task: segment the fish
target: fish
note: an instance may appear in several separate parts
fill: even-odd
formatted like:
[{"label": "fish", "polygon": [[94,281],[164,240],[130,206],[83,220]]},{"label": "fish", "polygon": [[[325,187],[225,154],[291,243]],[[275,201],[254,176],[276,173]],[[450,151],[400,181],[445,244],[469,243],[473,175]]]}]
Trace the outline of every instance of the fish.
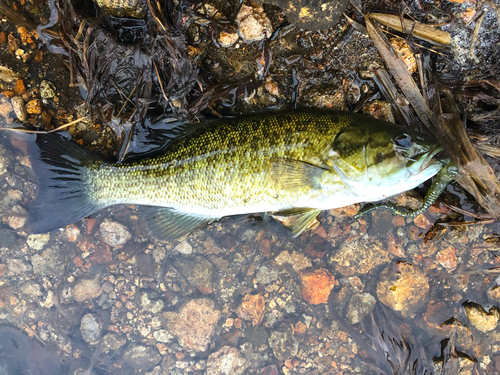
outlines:
[{"label": "fish", "polygon": [[52,134],[37,134],[36,139],[28,144],[28,151],[38,182],[36,196],[29,209],[28,228],[31,233],[43,233],[69,225],[107,207],[119,204],[139,205],[142,210],[151,235],[160,240],[168,241],[186,234],[203,224],[213,222],[228,216],[264,212],[293,218],[290,230],[293,236],[298,236],[314,222],[321,211],[363,202],[376,202],[413,188],[436,175],[446,163],[441,146],[431,137],[401,126],[376,119],[368,115],[341,111],[314,109],[299,109],[215,120],[182,132],[158,154],[117,163],[108,161],[86,148],[61,136]]}]

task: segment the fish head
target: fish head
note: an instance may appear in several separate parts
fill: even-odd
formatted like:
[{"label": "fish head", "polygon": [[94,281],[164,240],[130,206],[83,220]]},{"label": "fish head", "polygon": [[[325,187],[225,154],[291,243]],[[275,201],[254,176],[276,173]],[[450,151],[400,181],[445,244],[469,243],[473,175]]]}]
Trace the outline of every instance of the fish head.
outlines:
[{"label": "fish head", "polygon": [[329,159],[327,163],[331,166],[347,189],[358,196],[361,201],[376,201],[412,189],[433,176],[448,162],[442,155],[442,146],[427,136],[413,131],[407,128],[386,122],[371,119],[368,121],[348,126],[338,133],[330,147],[328,154]]}]

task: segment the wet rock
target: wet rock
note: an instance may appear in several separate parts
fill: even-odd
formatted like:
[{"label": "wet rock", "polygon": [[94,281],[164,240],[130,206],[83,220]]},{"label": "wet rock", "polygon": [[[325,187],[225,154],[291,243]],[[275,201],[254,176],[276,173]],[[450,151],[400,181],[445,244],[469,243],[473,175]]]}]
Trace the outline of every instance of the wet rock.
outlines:
[{"label": "wet rock", "polygon": [[362,238],[349,242],[345,242],[340,245],[337,251],[333,252],[329,260],[329,264],[338,272],[346,276],[365,274],[382,264],[389,262],[389,254],[380,241],[371,238],[367,239]]},{"label": "wet rock", "polygon": [[266,15],[262,6],[251,6],[243,3],[236,17],[236,22],[238,26],[238,33],[243,40],[248,43],[262,40],[266,37],[270,37],[272,33],[272,26],[270,20]]},{"label": "wet rock", "polygon": [[212,237],[208,237],[204,242],[204,253],[207,254],[218,254],[224,251]]},{"label": "wet rock", "polygon": [[173,312],[164,312],[163,316],[166,321],[166,325],[168,330],[177,337],[180,345],[187,347],[196,351],[205,351],[210,343],[214,330],[215,326],[219,319],[221,314],[219,310],[215,309],[215,305],[213,301],[207,298],[189,300],[177,313]]},{"label": "wet rock", "polygon": [[153,336],[156,341],[164,343],[167,343],[173,340],[173,338],[174,338],[172,334],[166,330],[158,330],[153,333]]},{"label": "wet rock", "polygon": [[[264,2],[280,7],[283,11],[290,22],[300,28],[312,30],[316,30],[332,28],[336,24],[343,13],[348,2],[348,0],[337,0],[333,1],[329,0],[267,0]],[[265,1],[259,0],[258,4]]]},{"label": "wet rock", "polygon": [[12,215],[7,217],[7,224],[13,229],[18,230],[24,227],[25,224],[27,220],[27,217],[23,215],[23,216]]},{"label": "wet rock", "polygon": [[80,232],[79,228],[75,225],[74,224],[67,226],[64,230],[64,235],[69,242],[76,242],[79,236],[80,236]]},{"label": "wet rock", "polygon": [[5,261],[7,269],[7,274],[8,276],[17,275],[23,275],[28,272],[32,272],[32,266],[28,264],[21,259],[17,259],[9,258],[5,260]]},{"label": "wet rock", "polygon": [[380,273],[377,288],[377,295],[380,301],[394,310],[400,312],[405,317],[412,317],[416,311],[421,307],[423,302],[427,296],[429,289],[429,285],[427,277],[420,269],[404,261],[398,261],[390,265]]},{"label": "wet rock", "polygon": [[22,284],[21,284],[19,288],[22,293],[27,297],[32,300],[35,298],[42,296],[40,285],[34,281],[28,281]]},{"label": "wet rock", "polygon": [[290,358],[295,356],[298,352],[299,343],[295,338],[292,332],[291,324],[283,323],[279,328],[270,335],[269,340],[269,345],[273,351],[276,358],[280,361],[284,361]]},{"label": "wet rock", "polygon": [[221,31],[218,36],[218,41],[222,47],[228,48],[232,46],[238,41],[239,37],[237,32],[231,32]]},{"label": "wet rock", "polygon": [[284,263],[288,263],[292,265],[293,269],[297,272],[313,266],[309,258],[301,252],[294,251],[290,254],[289,252],[285,250],[280,253],[275,259],[276,263],[279,265],[283,265]]},{"label": "wet rock", "polygon": [[262,317],[265,307],[265,300],[263,296],[259,294],[254,295],[246,294],[243,300],[236,312],[239,317],[245,320],[250,320],[254,326],[258,324]]},{"label": "wet rock", "polygon": [[86,278],[81,279],[76,283],[72,289],[71,294],[73,298],[76,302],[84,302],[96,298],[101,295],[102,291],[101,286],[99,274],[93,278],[89,279],[84,279]]},{"label": "wet rock", "polygon": [[81,319],[80,330],[83,340],[88,343],[95,343],[99,340],[101,332],[101,321],[94,315],[89,313],[84,315]]},{"label": "wet rock", "polygon": [[206,259],[200,256],[186,256],[184,257],[179,257],[174,260],[174,266],[187,280],[192,288],[200,290],[204,293],[212,288],[213,271],[213,265]]},{"label": "wet rock", "polygon": [[65,258],[58,248],[54,247],[45,249],[42,253],[38,254],[34,254],[31,258],[31,263],[35,274],[43,276],[57,276],[61,275],[64,271],[65,263]]},{"label": "wet rock", "polygon": [[393,48],[405,64],[410,74],[415,73],[417,65],[416,62],[415,57],[409,45],[404,39],[400,38],[390,38],[390,43]]},{"label": "wet rock", "polygon": [[117,222],[106,219],[101,224],[99,230],[102,240],[107,244],[113,247],[119,247],[125,244],[131,237],[131,235],[127,228],[121,224]]},{"label": "wet rock", "polygon": [[30,100],[26,105],[26,109],[29,114],[39,115],[42,111],[42,107],[41,100],[39,99],[32,99],[34,100]]},{"label": "wet rock", "polygon": [[352,296],[350,300],[347,315],[347,320],[352,324],[356,324],[360,322],[366,315],[372,311],[375,305],[376,301],[375,297],[368,293],[359,293]]},{"label": "wet rock", "polygon": [[40,95],[42,99],[49,99],[53,98],[56,94],[56,89],[54,85],[50,82],[46,80],[43,80],[40,85]]},{"label": "wet rock", "polygon": [[130,366],[135,369],[143,371],[147,370],[151,368],[161,361],[161,357],[157,348],[153,347],[149,347],[141,345],[129,345],[123,354],[123,358],[126,364]]},{"label": "wet rock", "polygon": [[455,269],[457,266],[457,251],[454,247],[449,246],[448,247],[440,251],[436,254],[436,260],[443,268],[450,269]]},{"label": "wet rock", "polygon": [[46,244],[47,244],[50,239],[50,234],[32,234],[28,236],[27,241],[26,241],[28,246],[34,250],[42,250]]},{"label": "wet rock", "polygon": [[424,214],[421,214],[414,218],[414,222],[417,227],[427,230],[431,228],[432,228],[432,224],[427,218]]},{"label": "wet rock", "polygon": [[228,346],[224,346],[219,350],[211,354],[208,358],[206,366],[206,375],[238,375],[243,374],[248,364],[246,360],[242,355],[238,349]]},{"label": "wet rock", "polygon": [[500,302],[500,285],[495,285],[488,289],[487,293],[488,297],[491,301]]},{"label": "wet rock", "polygon": [[164,306],[164,303],[162,299],[155,300],[153,296],[149,295],[153,293],[144,292],[141,296],[141,305],[142,311],[146,311],[150,312],[154,314],[158,313],[162,310]]},{"label": "wet rock", "polygon": [[331,291],[335,282],[334,276],[326,269],[317,269],[319,270],[305,271],[299,273],[303,298],[310,304],[316,304],[327,303]]},{"label": "wet rock", "polygon": [[371,237],[381,236],[385,236],[389,231],[393,229],[392,224],[392,215],[390,211],[384,210],[378,210],[371,213],[371,224],[367,232]]},{"label": "wet rock", "polygon": [[500,316],[499,310],[495,307],[491,307],[487,312],[481,305],[471,302],[464,304],[465,312],[471,324],[477,329],[482,332],[489,332],[493,330],[497,327]]},{"label": "wet rock", "polygon": [[265,285],[270,284],[275,281],[279,279],[279,275],[278,271],[273,268],[272,265],[268,264],[263,264],[258,270],[256,276],[256,282]]},{"label": "wet rock", "polygon": [[193,249],[192,248],[192,247],[187,240],[184,240],[174,247],[174,251],[176,251],[182,254],[188,255],[192,254]]},{"label": "wet rock", "polygon": [[107,333],[103,338],[102,350],[106,353],[110,351],[110,350],[115,351],[119,349],[124,345],[126,344],[127,340],[125,337],[121,337],[121,336],[115,333]]},{"label": "wet rock", "polygon": [[11,102],[7,101],[3,102],[0,102],[0,116],[6,119],[7,119],[10,117],[10,113],[14,110],[13,109]]},{"label": "wet rock", "polygon": [[14,112],[15,113],[17,118],[21,121],[25,121],[27,118],[27,112],[26,108],[25,103],[22,97],[18,96],[14,96],[11,100],[12,107]]}]

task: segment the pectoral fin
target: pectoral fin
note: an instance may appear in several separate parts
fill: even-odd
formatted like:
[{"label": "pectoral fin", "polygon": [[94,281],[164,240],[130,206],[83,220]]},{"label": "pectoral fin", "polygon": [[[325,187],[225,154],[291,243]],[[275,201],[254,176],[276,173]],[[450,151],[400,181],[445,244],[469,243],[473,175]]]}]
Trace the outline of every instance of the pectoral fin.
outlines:
[{"label": "pectoral fin", "polygon": [[150,206],[143,206],[142,209],[149,231],[154,237],[162,241],[168,241],[186,234],[197,228],[198,226],[219,219],[205,216],[196,216],[182,213],[170,208]]},{"label": "pectoral fin", "polygon": [[318,222],[317,216],[322,210],[307,208],[294,208],[276,212],[269,214],[278,221],[284,226],[291,231],[293,237],[297,237],[305,230],[314,228]]},{"label": "pectoral fin", "polygon": [[273,180],[274,184],[284,190],[302,188],[306,187],[313,188],[317,188],[317,179],[322,173],[326,171],[324,168],[298,160],[286,158],[275,157],[271,159],[271,164],[270,173]]}]

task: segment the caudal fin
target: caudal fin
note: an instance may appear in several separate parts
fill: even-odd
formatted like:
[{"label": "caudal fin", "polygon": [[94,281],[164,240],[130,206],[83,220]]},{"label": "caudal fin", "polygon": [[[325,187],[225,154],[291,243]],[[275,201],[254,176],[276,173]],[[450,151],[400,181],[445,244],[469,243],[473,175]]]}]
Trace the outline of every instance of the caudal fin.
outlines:
[{"label": "caudal fin", "polygon": [[88,189],[86,185],[87,167],[102,159],[100,156],[81,146],[56,134],[38,134],[35,141],[28,141],[28,150],[33,168],[38,180],[38,187],[35,199],[29,210],[28,225],[30,233],[45,233],[57,228],[61,228],[78,221],[103,207],[96,206],[88,195]]}]

